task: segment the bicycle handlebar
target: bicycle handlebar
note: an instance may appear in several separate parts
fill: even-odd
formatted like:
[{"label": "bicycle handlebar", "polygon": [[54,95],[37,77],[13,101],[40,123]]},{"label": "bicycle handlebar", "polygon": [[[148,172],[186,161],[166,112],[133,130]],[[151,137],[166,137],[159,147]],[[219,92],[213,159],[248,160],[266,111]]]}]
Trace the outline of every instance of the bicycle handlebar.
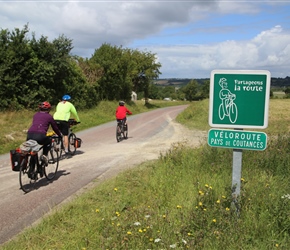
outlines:
[{"label": "bicycle handlebar", "polygon": [[74,119],[69,119],[68,122],[70,126],[73,126],[78,124],[81,122],[78,122]]}]

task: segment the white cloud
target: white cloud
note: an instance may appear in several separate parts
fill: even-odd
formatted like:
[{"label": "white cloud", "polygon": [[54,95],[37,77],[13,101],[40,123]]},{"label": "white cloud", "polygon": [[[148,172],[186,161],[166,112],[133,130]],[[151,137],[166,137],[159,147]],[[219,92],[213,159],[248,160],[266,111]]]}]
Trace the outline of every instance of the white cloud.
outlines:
[{"label": "white cloud", "polygon": [[[132,1],[40,1],[6,1],[1,3],[0,16],[0,28],[5,29],[23,28],[28,22],[30,31],[35,33],[37,37],[43,35],[52,40],[63,34],[73,40],[73,53],[85,57],[90,57],[95,50],[104,43],[108,43],[119,46],[136,48],[150,51],[158,55],[158,59],[162,64],[163,77],[187,77],[192,78],[209,77],[211,70],[220,68],[235,69],[267,69],[277,76],[289,76],[290,40],[290,33],[286,26],[289,22],[280,22],[270,15],[255,22],[253,18],[264,10],[265,4],[255,1],[224,1],[220,0],[206,1]],[[252,20],[252,24],[257,29],[249,35],[251,27],[238,31],[242,26],[247,27],[246,20]],[[137,40],[142,46],[133,45]],[[274,9],[280,6],[270,3]],[[247,40],[242,38],[247,32]],[[236,33],[239,37],[228,35]],[[232,21],[237,16],[236,23]],[[268,25],[264,26],[264,19]],[[200,37],[205,35],[204,40]]]}]

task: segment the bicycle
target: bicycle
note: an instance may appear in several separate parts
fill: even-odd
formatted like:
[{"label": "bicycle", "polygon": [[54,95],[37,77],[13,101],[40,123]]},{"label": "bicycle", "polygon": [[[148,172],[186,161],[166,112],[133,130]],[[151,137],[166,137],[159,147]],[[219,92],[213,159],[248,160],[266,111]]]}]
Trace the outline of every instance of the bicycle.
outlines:
[{"label": "bicycle", "polygon": [[38,150],[34,151],[31,147],[29,150],[20,152],[24,156],[20,164],[19,176],[20,188],[26,193],[30,192],[34,187],[37,180],[45,176],[47,180],[53,180],[56,175],[58,169],[59,161],[58,151],[56,149],[56,143],[54,138],[52,138],[51,148],[50,149],[47,156],[48,160],[47,164],[39,158],[38,153],[43,147],[42,145]]},{"label": "bicycle", "polygon": [[119,142],[124,139],[127,139],[128,137],[128,124],[125,125],[125,121],[123,120],[117,120],[116,135],[117,142]]},{"label": "bicycle", "polygon": [[[76,153],[76,149],[81,145],[76,144],[78,143],[78,138],[77,138],[75,133],[73,133],[73,126],[74,126],[80,123],[81,122],[78,122],[74,119],[70,119],[68,120],[69,126],[68,143],[68,153],[69,151],[70,155],[74,155]],[[66,154],[64,146],[64,141],[56,138],[56,143],[58,146],[59,154],[59,158],[61,158],[64,153],[64,155]],[[57,123],[58,125],[58,122]]]},{"label": "bicycle", "polygon": [[225,117],[226,116],[228,116],[231,123],[235,123],[237,119],[238,115],[238,111],[237,106],[234,102],[235,98],[236,100],[236,95],[234,94],[228,96],[229,103],[228,103],[225,107],[223,103],[220,104],[218,112],[219,112],[219,116],[222,121]]}]

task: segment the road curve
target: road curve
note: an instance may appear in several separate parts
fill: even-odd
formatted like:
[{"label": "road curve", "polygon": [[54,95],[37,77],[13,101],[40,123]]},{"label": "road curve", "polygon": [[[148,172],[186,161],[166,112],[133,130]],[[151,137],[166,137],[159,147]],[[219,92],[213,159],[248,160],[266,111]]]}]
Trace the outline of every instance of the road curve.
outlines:
[{"label": "road curve", "polygon": [[[0,158],[0,226],[0,244],[4,243],[38,220],[56,206],[70,199],[75,195],[92,186],[93,180],[102,180],[113,176],[122,170],[133,166],[147,160],[159,158],[160,152],[170,148],[172,143],[185,139],[186,135],[183,130],[181,125],[174,121],[175,117],[188,106],[184,105],[159,109],[128,117],[129,135],[129,139],[116,143],[115,132],[116,122],[114,121],[76,133],[83,141],[81,148],[78,150],[76,155],[69,159],[65,159],[60,161],[57,177],[52,181],[48,181],[44,178],[38,181],[36,185],[36,189],[26,195],[19,187],[19,173],[11,170],[9,154],[1,155]],[[199,134],[195,141],[199,141]]]}]

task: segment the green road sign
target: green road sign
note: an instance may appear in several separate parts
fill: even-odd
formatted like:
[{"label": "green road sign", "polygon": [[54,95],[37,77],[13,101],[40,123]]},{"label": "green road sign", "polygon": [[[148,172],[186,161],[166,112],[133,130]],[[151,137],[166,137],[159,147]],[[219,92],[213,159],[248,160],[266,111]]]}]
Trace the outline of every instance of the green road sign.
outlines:
[{"label": "green road sign", "polygon": [[265,150],[267,145],[267,136],[265,133],[261,132],[253,132],[240,130],[218,129],[210,129],[208,133],[208,145],[214,147],[234,148],[238,149],[259,150]]},{"label": "green road sign", "polygon": [[214,70],[211,72],[210,85],[209,124],[211,127],[232,128],[258,128],[263,129],[268,126],[268,114],[270,91],[270,81],[271,79],[270,72],[265,70]]}]

